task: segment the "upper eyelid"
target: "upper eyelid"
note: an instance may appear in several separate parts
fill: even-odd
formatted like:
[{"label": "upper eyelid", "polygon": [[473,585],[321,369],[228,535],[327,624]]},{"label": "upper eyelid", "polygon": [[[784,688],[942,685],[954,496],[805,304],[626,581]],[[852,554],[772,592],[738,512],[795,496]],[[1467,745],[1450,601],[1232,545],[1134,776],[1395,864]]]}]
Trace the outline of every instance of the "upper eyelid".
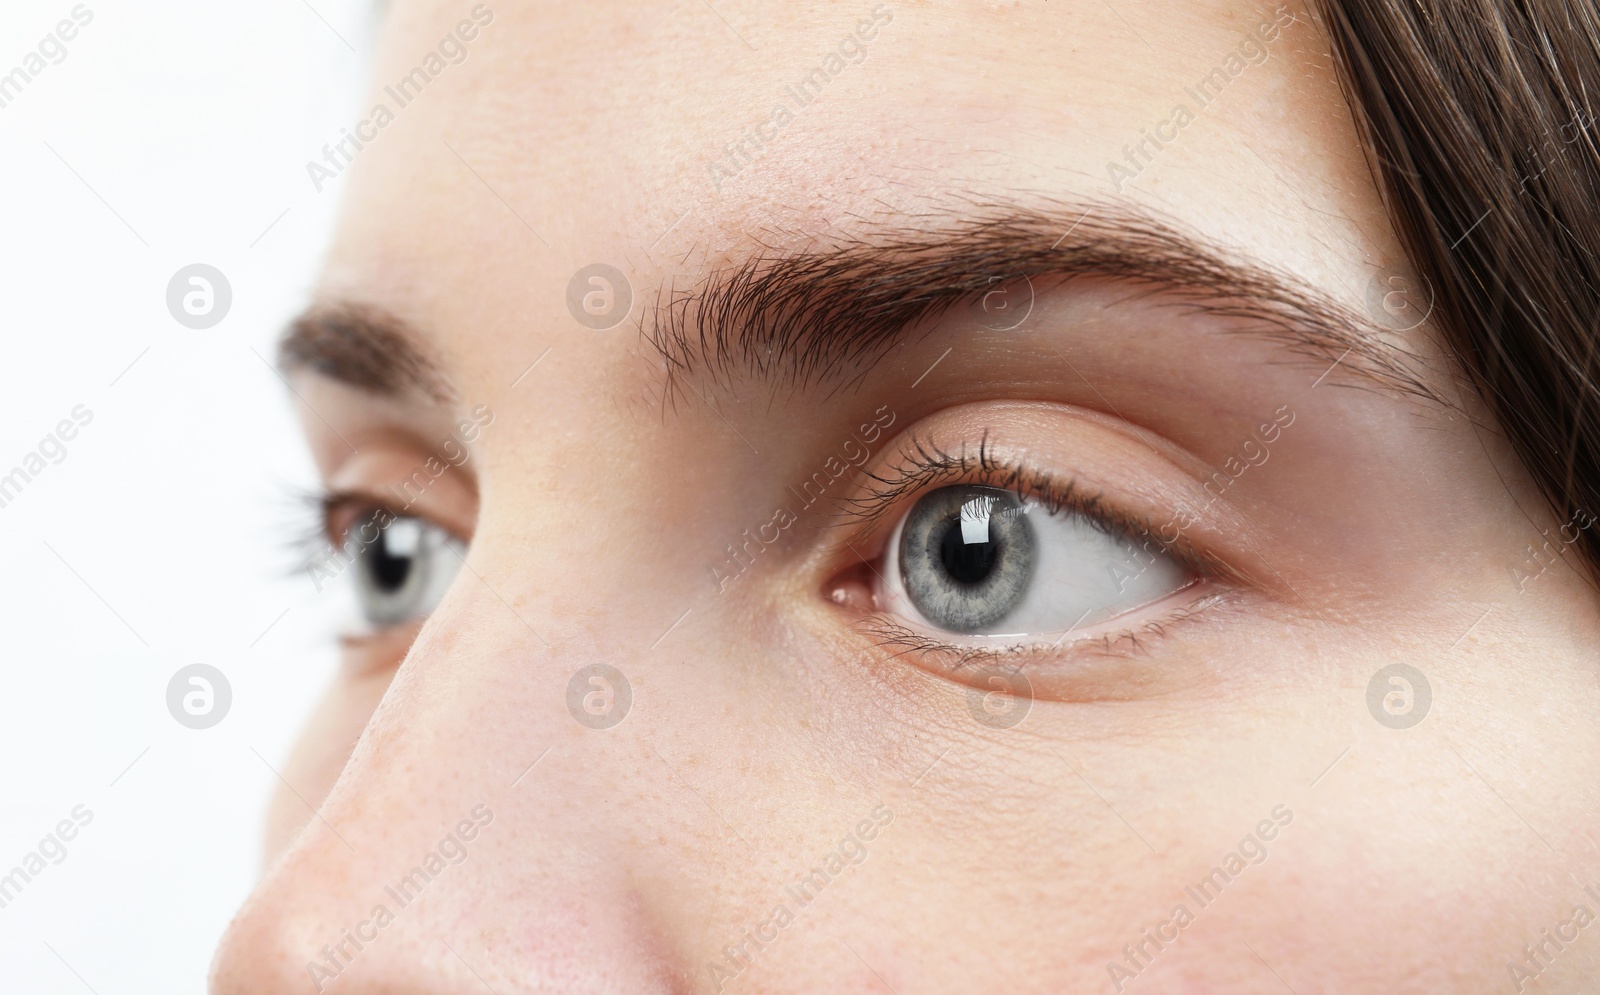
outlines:
[{"label": "upper eyelid", "polygon": [[[1198,547],[1183,530],[1171,542],[1163,536],[1160,524],[1147,516],[1125,512],[1099,494],[1088,494],[1070,478],[1063,481],[1053,474],[996,456],[987,430],[981,435],[975,454],[963,443],[958,454],[945,450],[929,436],[912,437],[892,460],[891,475],[873,471],[863,471],[873,483],[866,492],[846,499],[839,515],[859,532],[880,532],[885,518],[898,512],[910,496],[944,484],[966,483],[984,485],[1011,492],[1023,501],[1044,502],[1047,512],[1067,510],[1144,551],[1168,555],[1201,576],[1232,583],[1243,583],[1242,573]],[[841,544],[860,555],[853,540]]]},{"label": "upper eyelid", "polygon": [[338,546],[343,540],[348,528],[336,529],[334,525],[336,517],[344,513],[349,513],[351,523],[368,511],[383,511],[394,517],[400,517],[408,513],[397,511],[378,498],[359,490],[340,489],[325,491],[319,498],[323,531],[328,541]]},{"label": "upper eyelid", "polygon": [[348,526],[337,535],[332,523],[336,514],[353,510],[349,523],[357,521],[366,513],[372,511],[382,511],[390,516],[390,521],[406,518],[416,519],[442,531],[463,544],[469,544],[471,537],[458,535],[450,526],[419,510],[394,508],[393,504],[361,490],[342,489],[326,491],[318,499],[321,505],[322,534],[325,540],[337,547],[343,540],[343,532],[348,532]]},{"label": "upper eyelid", "polygon": [[[464,420],[455,433],[431,448],[423,445],[416,433],[406,432],[364,444],[362,450],[342,462],[338,468],[326,471],[319,490],[328,508],[361,504],[383,509],[395,516],[409,516],[425,520],[465,543],[475,533],[480,495],[476,472],[472,467],[468,429],[479,430],[493,422],[493,412],[482,406],[474,410],[470,427]],[[452,444],[458,448],[454,456],[446,450]],[[335,541],[334,530],[327,530],[330,541]]]}]

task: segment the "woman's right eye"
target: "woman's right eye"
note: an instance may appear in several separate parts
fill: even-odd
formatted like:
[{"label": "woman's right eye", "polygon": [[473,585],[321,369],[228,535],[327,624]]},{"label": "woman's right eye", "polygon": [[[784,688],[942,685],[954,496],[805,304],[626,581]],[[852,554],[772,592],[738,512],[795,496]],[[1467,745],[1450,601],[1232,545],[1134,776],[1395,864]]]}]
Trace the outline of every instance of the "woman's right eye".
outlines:
[{"label": "woman's right eye", "polygon": [[460,567],[466,547],[447,531],[417,516],[397,516],[376,508],[359,517],[345,532],[344,549],[351,563],[356,599],[364,622],[373,629],[403,624],[429,615],[439,603]]}]

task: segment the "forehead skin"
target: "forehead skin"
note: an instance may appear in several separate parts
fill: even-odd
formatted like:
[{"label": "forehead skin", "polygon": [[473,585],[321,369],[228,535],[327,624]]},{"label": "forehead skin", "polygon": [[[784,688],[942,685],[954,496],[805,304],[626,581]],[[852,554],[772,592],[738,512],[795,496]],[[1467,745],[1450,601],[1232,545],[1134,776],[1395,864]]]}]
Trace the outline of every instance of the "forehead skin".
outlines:
[{"label": "forehead skin", "polygon": [[[337,981],[344,991],[714,992],[706,967],[764,918],[808,865],[884,803],[895,815],[855,875],[808,907],[726,990],[764,992],[1114,991],[1106,966],[1281,803],[1294,809],[1281,841],[1127,991],[1491,991],[1505,983],[1504,959],[1570,914],[1595,776],[1592,600],[1562,572],[1483,624],[1542,512],[1524,475],[1470,416],[1365,390],[1286,393],[1279,365],[1217,342],[1210,371],[1173,349],[1179,330],[1058,344],[1095,382],[1065,389],[1028,379],[1000,345],[953,352],[917,395],[905,389],[945,348],[944,339],[896,352],[856,395],[709,393],[663,405],[661,363],[631,321],[604,332],[580,327],[567,310],[568,279],[593,262],[617,266],[633,284],[635,311],[759,245],[793,250],[877,221],[954,216],[970,203],[1066,203],[1125,198],[1364,310],[1373,272],[1401,260],[1317,27],[1304,9],[1120,192],[1107,169],[1157,126],[1275,10],[1234,2],[885,3],[875,38],[746,163],[714,175],[711,166],[875,9],[871,3],[686,1],[650,5],[498,4],[461,64],[450,66],[359,151],[339,186],[346,203],[318,297],[379,305],[423,332],[462,401],[497,413],[472,459],[482,499],[469,563],[406,657],[337,783],[339,743],[308,764],[300,796],[322,802],[317,820],[291,799],[274,837],[286,848],[224,941],[212,984],[221,992],[312,989],[305,967],[475,804],[497,813],[469,859],[398,917]],[[810,581],[751,581],[738,596],[703,598],[708,553],[766,519],[783,482],[802,480],[886,394],[906,424],[960,402],[985,401],[988,387],[1016,399],[1056,390],[1072,404],[1148,414],[1152,436],[1235,423],[1192,449],[1219,466],[1254,415],[1291,400],[1304,421],[1249,487],[1267,503],[1334,467],[1315,506],[1253,534],[1273,550],[1291,621],[1213,647],[1198,679],[1143,699],[1036,703],[1036,719],[1007,736],[960,723],[964,697],[902,672],[852,668],[845,636],[826,636]],[[387,15],[369,106],[440,43],[471,5],[400,1]],[[1360,700],[1371,673],[1400,660],[1438,675],[1440,718],[1402,737],[1372,724]],[[635,713],[603,736],[575,725],[563,704],[567,678],[594,661],[613,662],[634,679]],[[381,689],[340,687],[325,706],[347,746]],[[308,381],[299,389],[340,427],[350,397]],[[332,475],[346,446],[307,417],[317,461]],[[1424,326],[1392,336],[1446,377]],[[1117,326],[1060,301],[1040,310],[1089,331]],[[1581,978],[1597,955],[1574,948],[1548,977]]]},{"label": "forehead skin", "polygon": [[[462,308],[463,288],[516,287],[518,328],[505,328],[506,318],[449,325],[451,337],[493,341],[492,360],[509,334],[522,341],[564,312],[565,276],[591,261],[611,261],[651,289],[759,236],[779,244],[853,227],[858,218],[944,208],[960,197],[987,200],[1118,196],[1107,169],[1183,104],[1197,106],[1185,91],[1221,65],[1275,8],[1216,3],[996,5],[889,5],[862,63],[848,65],[737,173],[714,181],[712,166],[762,121],[814,67],[871,13],[871,4],[753,4],[723,13],[755,52],[703,4],[686,2],[616,10],[540,5],[500,7],[461,67],[452,67],[357,156],[326,284],[331,293],[354,287],[425,319]],[[1398,260],[1320,35],[1301,10],[1261,65],[1248,65],[1121,193],[1359,301],[1373,267]],[[376,74],[380,84],[400,80],[467,9],[449,4],[400,4],[386,31]]]}]

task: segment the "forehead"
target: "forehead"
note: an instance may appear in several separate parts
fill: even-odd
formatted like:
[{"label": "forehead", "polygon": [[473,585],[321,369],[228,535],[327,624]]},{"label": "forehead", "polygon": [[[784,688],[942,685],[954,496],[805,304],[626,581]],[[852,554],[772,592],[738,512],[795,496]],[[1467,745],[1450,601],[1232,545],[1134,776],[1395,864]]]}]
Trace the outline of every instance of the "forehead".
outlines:
[{"label": "forehead", "polygon": [[336,159],[347,204],[325,279],[324,293],[378,302],[444,340],[440,351],[470,379],[474,354],[542,322],[567,325],[567,278],[590,263],[614,264],[646,298],[694,281],[697,272],[752,245],[800,246],[873,218],[904,223],[932,211],[947,215],[965,202],[1125,199],[1148,206],[1353,301],[1373,268],[1398,258],[1318,29],[1299,5],[1221,1],[1162,5],[1118,0],[1040,4],[809,3],[476,4],[429,1],[397,4],[384,27],[361,134],[377,136]]}]

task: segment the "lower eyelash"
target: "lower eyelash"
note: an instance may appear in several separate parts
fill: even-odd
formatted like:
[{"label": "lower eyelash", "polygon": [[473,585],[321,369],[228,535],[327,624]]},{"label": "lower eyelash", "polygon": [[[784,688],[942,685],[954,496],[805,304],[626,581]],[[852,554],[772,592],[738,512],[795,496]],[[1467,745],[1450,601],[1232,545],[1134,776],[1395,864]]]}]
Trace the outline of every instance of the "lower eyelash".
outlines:
[{"label": "lower eyelash", "polygon": [[1123,659],[1143,654],[1146,640],[1164,637],[1168,627],[1181,624],[1225,600],[1221,593],[1211,593],[1140,625],[1081,638],[1066,643],[1037,641],[996,647],[972,646],[949,642],[911,628],[894,616],[879,612],[863,615],[854,625],[879,647],[895,649],[891,656],[914,656],[942,662],[947,671],[953,673],[968,668],[1014,664],[1013,669],[1049,656],[1080,656],[1091,654],[1096,657]]}]

